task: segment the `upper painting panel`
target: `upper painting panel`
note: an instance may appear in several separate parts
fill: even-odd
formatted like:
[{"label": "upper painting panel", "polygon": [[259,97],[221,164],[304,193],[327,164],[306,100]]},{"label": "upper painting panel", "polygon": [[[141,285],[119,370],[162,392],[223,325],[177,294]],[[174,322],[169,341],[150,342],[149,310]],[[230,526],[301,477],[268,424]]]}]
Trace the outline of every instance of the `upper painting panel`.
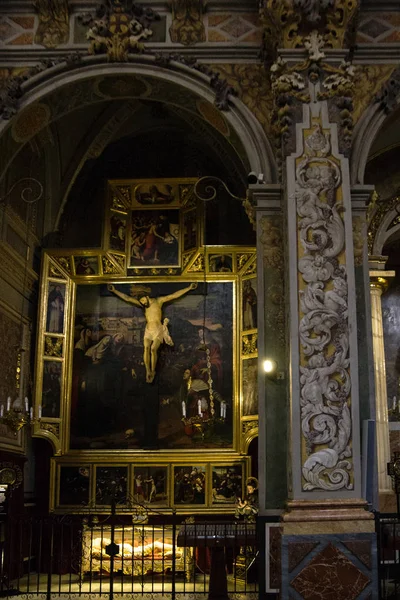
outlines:
[{"label": "upper painting panel", "polygon": [[196,179],[182,178],[180,179],[165,179],[110,181],[107,197],[103,243],[103,250],[125,254],[127,258],[127,267],[136,273],[141,270],[168,269],[166,268],[179,269],[182,265],[182,252],[199,247],[202,242],[201,213],[201,207],[197,207],[194,191]]}]

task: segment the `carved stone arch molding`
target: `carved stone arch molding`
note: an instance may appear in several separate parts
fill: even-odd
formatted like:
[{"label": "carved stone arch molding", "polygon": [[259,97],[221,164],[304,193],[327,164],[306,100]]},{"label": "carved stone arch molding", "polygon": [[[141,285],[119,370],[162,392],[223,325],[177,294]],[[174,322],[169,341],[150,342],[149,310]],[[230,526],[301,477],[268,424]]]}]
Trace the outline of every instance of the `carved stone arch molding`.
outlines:
[{"label": "carved stone arch molding", "polygon": [[374,207],[371,216],[368,229],[368,252],[371,257],[380,257],[383,253],[383,249],[389,240],[395,236],[398,237],[400,229],[400,190],[397,194],[390,198],[382,201],[378,201]]},{"label": "carved stone arch molding", "polygon": [[399,109],[400,103],[400,69],[393,66],[393,70],[374,97],[372,102],[366,109],[357,123],[354,129],[350,167],[351,185],[364,184],[365,170],[372,146],[379,132],[386,120],[394,111]]},{"label": "carved stone arch molding", "polygon": [[[156,56],[133,56],[128,63],[109,63],[101,57],[83,57],[75,62],[63,62],[44,70],[23,82],[20,87],[21,96],[16,114],[9,120],[0,120],[0,150],[3,156],[7,156],[8,162],[4,164],[0,180],[22,147],[27,142],[42,129],[50,124],[55,117],[46,103],[46,99],[69,85],[77,85],[86,80],[129,75],[135,76],[143,82],[143,93],[146,89],[146,80],[152,79],[164,83],[179,91],[183,108],[185,108],[185,94],[214,105],[215,95],[210,86],[210,77],[179,62],[170,61],[166,67],[156,63]],[[223,111],[223,117],[234,132],[250,170],[264,175],[264,182],[277,182],[277,169],[271,145],[257,119],[241,100],[231,95],[229,99],[229,110]],[[141,96],[133,91],[125,98]],[[11,137],[10,150],[7,145],[7,136]]]}]

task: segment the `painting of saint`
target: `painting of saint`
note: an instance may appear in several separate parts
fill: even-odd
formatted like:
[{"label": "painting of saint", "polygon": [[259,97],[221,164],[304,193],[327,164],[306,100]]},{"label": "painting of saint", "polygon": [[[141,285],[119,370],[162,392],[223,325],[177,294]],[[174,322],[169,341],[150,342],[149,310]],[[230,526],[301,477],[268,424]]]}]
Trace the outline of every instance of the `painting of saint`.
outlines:
[{"label": "painting of saint", "polygon": [[130,249],[130,266],[140,267],[159,266],[178,266],[180,261],[179,251],[180,245],[180,235],[179,210],[148,210],[146,211],[132,211],[132,219]]},{"label": "painting of saint", "polygon": [[[117,448],[156,449],[232,447],[233,412],[231,408],[233,393],[233,282],[215,282],[207,284],[207,316],[204,320],[204,283],[195,284],[191,282],[159,283],[120,284],[77,285],[75,313],[74,345],[71,394],[70,447],[76,449],[110,449]],[[214,406],[216,416],[225,415],[206,435],[201,437],[189,421],[192,415],[207,421]]]},{"label": "painting of saint", "polygon": [[123,466],[96,466],[96,505],[104,505],[111,506],[113,502],[117,505],[122,505],[126,504],[127,496],[128,468]]},{"label": "painting of saint", "polygon": [[45,360],[43,368],[42,402],[42,416],[56,418],[60,417],[61,378],[62,370],[62,363],[58,361],[51,361]]},{"label": "painting of saint", "polygon": [[118,251],[125,252],[126,234],[126,217],[118,213],[112,213],[110,217],[110,222],[109,245],[110,249]]},{"label": "painting of saint", "polygon": [[97,257],[83,256],[78,256],[74,258],[75,262],[75,269],[76,275],[81,276],[98,275],[98,261]]},{"label": "painting of saint", "polygon": [[243,389],[243,416],[258,415],[258,359],[255,358],[243,360],[242,391]]},{"label": "painting of saint", "polygon": [[206,480],[205,466],[176,466],[174,469],[174,502],[176,505],[187,504],[200,505],[205,504]]},{"label": "painting of saint", "polygon": [[66,466],[62,465],[60,468],[60,472],[59,505],[82,506],[89,504],[90,478],[90,466]]},{"label": "painting of saint", "polygon": [[168,488],[167,473],[167,467],[162,467],[145,466],[143,467],[134,467],[134,498],[136,502],[152,504],[154,506],[167,504],[167,492]]},{"label": "painting of saint", "polygon": [[50,282],[49,285],[47,305],[47,312],[46,331],[52,333],[63,333],[64,321],[65,288],[65,284],[54,283]]},{"label": "painting of saint", "polygon": [[244,330],[253,329],[257,327],[257,303],[256,282],[256,278],[243,280],[242,299],[243,329]]},{"label": "painting of saint", "polygon": [[210,255],[210,272],[223,273],[232,273],[232,256],[223,254],[221,255]]},{"label": "painting of saint", "polygon": [[236,503],[238,499],[242,497],[242,465],[234,465],[230,466],[212,466],[212,504],[232,504]]}]

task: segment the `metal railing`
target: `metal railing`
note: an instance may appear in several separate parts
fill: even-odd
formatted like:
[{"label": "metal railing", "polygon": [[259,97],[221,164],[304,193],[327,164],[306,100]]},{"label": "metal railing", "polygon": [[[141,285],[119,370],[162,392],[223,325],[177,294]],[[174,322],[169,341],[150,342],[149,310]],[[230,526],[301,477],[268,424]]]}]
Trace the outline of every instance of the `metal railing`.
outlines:
[{"label": "metal railing", "polygon": [[[145,597],[177,599],[186,595],[199,598],[208,596],[214,551],[211,534],[202,538],[200,524],[180,523],[176,514],[157,515],[141,522],[132,522],[132,515],[53,515],[39,518],[35,517],[8,518],[0,523],[0,597],[23,596],[50,598],[79,595],[94,596],[134,598]],[[254,533],[255,524],[212,521],[212,528],[219,528],[218,552],[223,558],[227,581],[227,589],[230,597],[258,598],[257,554]]]},{"label": "metal railing", "polygon": [[387,513],[376,513],[376,525],[378,549],[378,560],[380,595],[381,600],[392,599],[400,599],[400,516],[396,513],[391,514]]}]

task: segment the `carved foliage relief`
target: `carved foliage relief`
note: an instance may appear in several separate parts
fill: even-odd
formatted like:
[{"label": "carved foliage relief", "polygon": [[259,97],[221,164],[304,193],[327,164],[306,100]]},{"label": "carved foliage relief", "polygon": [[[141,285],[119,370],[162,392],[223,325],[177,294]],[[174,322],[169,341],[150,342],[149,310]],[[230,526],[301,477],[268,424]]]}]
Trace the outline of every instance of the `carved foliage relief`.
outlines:
[{"label": "carved foliage relief", "polygon": [[314,119],[311,128],[303,132],[303,153],[296,163],[296,199],[298,244],[299,324],[300,360],[300,403],[302,436],[303,440],[302,459],[303,490],[324,490],[329,491],[353,489],[352,475],[353,465],[351,443],[350,382],[349,355],[348,291],[345,254],[345,232],[341,189],[342,177],[339,161],[332,154],[330,133],[323,129],[319,119]]}]

